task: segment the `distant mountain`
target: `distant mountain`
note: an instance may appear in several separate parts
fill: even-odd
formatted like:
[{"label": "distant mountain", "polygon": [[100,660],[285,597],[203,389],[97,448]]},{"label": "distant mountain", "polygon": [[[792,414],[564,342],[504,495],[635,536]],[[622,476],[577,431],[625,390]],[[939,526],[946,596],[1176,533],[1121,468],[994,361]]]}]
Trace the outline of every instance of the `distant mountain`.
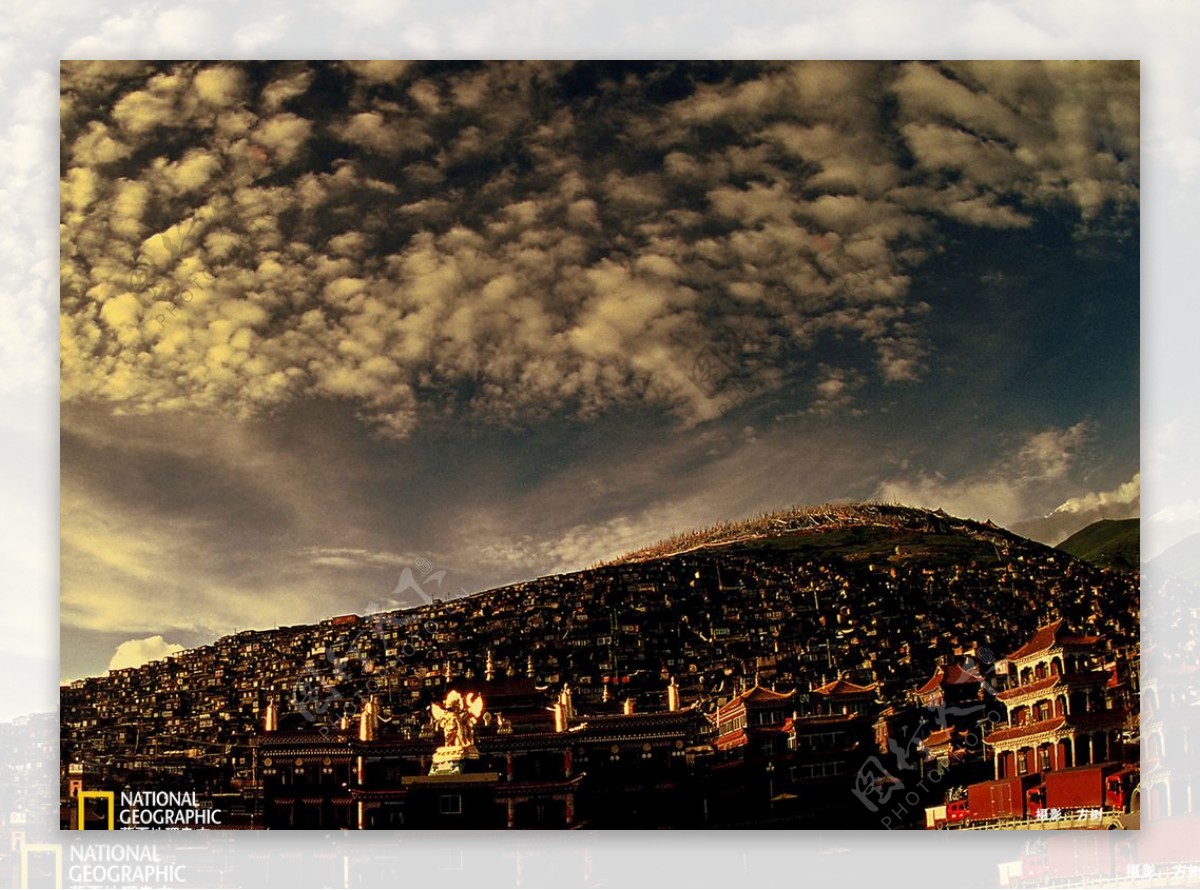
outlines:
[{"label": "distant mountain", "polygon": [[1050,546],[1055,546],[1077,532],[1103,519],[1120,519],[1137,518],[1138,511],[1136,507],[1130,506],[1124,514],[1107,513],[1098,508],[1081,512],[1061,511],[1057,510],[1047,515],[1031,517],[1013,522],[1007,527],[1014,533]]},{"label": "distant mountain", "polygon": [[[1128,570],[1137,570],[1140,562],[1140,527],[1138,518],[1117,520],[1103,519],[1084,527],[1058,544],[1057,548],[1079,558],[1100,566]],[[1196,567],[1200,569],[1200,559],[1196,559]],[[1195,541],[1192,549],[1196,549]]]},{"label": "distant mountain", "polygon": [[1195,582],[1200,582],[1200,532],[1173,545],[1153,559],[1149,564],[1164,573]]}]

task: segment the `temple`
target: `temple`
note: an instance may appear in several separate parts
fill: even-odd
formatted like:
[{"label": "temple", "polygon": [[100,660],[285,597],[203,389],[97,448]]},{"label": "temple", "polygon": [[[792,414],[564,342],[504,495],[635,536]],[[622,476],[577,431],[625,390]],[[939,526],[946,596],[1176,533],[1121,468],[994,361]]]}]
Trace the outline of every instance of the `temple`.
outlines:
[{"label": "temple", "polygon": [[267,828],[513,828],[786,826],[804,824],[832,807],[852,808],[849,785],[856,764],[872,750],[871,716],[854,712],[869,687],[833,688],[814,696],[819,713],[811,713],[796,691],[778,692],[756,685],[731,697],[712,713],[703,713],[696,702],[684,705],[678,685],[671,679],[653,709],[641,710],[633,697],[594,704],[579,714],[569,684],[555,692],[527,677],[455,684],[442,704],[432,703],[427,724],[389,727],[377,701],[368,699],[358,720],[316,730],[266,720],[253,748],[261,784],[263,818]]},{"label": "temple", "polygon": [[1100,637],[1069,634],[1061,620],[1040,627],[1030,640],[1007,657],[1011,687],[997,696],[1008,712],[1007,724],[984,737],[992,752],[996,779],[1123,759],[1121,734],[1127,715],[1126,686],[1115,665],[1106,665]]}]

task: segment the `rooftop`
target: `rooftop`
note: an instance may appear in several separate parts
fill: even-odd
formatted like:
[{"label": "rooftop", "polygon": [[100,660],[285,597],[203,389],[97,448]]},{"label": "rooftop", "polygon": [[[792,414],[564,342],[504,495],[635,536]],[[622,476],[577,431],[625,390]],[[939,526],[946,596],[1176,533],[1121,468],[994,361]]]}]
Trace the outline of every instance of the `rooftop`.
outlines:
[{"label": "rooftop", "polygon": [[976,670],[968,670],[959,665],[955,664],[944,670],[941,666],[937,667],[929,680],[915,692],[920,695],[930,694],[948,685],[972,684],[983,683],[983,678]]},{"label": "rooftop", "polygon": [[1049,650],[1057,646],[1090,646],[1098,642],[1100,638],[1096,636],[1073,635],[1064,631],[1064,620],[1060,619],[1049,624],[1041,626],[1029,641],[1006,657],[1010,660],[1020,660]]},{"label": "rooftop", "polygon": [[877,685],[873,684],[866,686],[855,684],[842,676],[835,680],[813,689],[814,693],[828,696],[841,695],[847,696],[856,695],[869,695],[875,692]]}]

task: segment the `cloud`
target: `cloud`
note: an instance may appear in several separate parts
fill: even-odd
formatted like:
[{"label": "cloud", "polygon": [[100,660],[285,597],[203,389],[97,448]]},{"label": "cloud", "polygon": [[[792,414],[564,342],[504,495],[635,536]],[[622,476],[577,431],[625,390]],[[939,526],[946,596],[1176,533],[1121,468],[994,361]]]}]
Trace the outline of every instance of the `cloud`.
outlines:
[{"label": "cloud", "polygon": [[311,70],[298,68],[292,71],[285,73],[269,82],[261,91],[259,98],[265,110],[270,113],[274,113],[278,111],[287,103],[305,94],[310,87],[315,77],[315,73]]},{"label": "cloud", "polygon": [[222,107],[233,104],[239,101],[245,89],[246,77],[242,70],[233,66],[218,65],[204,69],[197,73],[193,81],[193,86],[202,101],[214,106]]},{"label": "cloud", "polygon": [[1061,504],[1055,509],[1054,513],[1076,513],[1102,511],[1115,513],[1109,518],[1126,518],[1114,514],[1119,513],[1137,515],[1140,498],[1141,484],[1140,473],[1135,473],[1128,481],[1109,491],[1093,492],[1071,498]]},{"label": "cloud", "polygon": [[1200,499],[1189,498],[1160,509],[1148,517],[1151,522],[1168,524],[1185,522],[1200,519]]},{"label": "cloud", "polygon": [[432,140],[423,130],[419,122],[414,120],[406,120],[398,114],[385,114],[378,111],[356,113],[347,120],[332,127],[332,131],[341,139],[370,151],[386,155],[398,155],[408,151],[420,150],[432,144]]},{"label": "cloud", "polygon": [[130,139],[144,137],[160,127],[179,127],[186,123],[188,116],[187,99],[184,94],[189,84],[187,75],[181,72],[173,74],[157,74],[150,78],[143,89],[127,92],[112,106],[111,115],[113,120]]},{"label": "cloud", "polygon": [[1080,451],[1095,431],[1094,423],[1081,421],[1068,428],[1050,428],[1030,436],[1019,451],[1013,464],[1018,478],[1023,480],[1050,481],[1063,478],[1076,459]]},{"label": "cloud", "polygon": [[1077,531],[1097,521],[1105,519],[1114,520],[1135,518],[1140,515],[1140,473],[1134,473],[1130,479],[1110,490],[1076,495],[1064,501],[1052,511],[1045,515],[1025,519],[1011,525],[1013,530],[1027,537],[1052,545],[1057,545]]},{"label": "cloud", "polygon": [[892,88],[899,100],[900,129],[918,164],[930,170],[953,171],[959,178],[956,188],[924,191],[922,205],[975,224],[1002,227],[1027,225],[1030,218],[1014,205],[1035,206],[1056,203],[1077,207],[1085,223],[1107,207],[1125,209],[1137,205],[1139,186],[1139,110],[1137,63],[1003,62],[964,62],[939,65],[912,63],[903,66]]},{"label": "cloud", "polygon": [[363,82],[370,85],[393,82],[402,78],[411,67],[413,63],[405,61],[373,60],[364,61],[349,61],[342,63]]},{"label": "cloud", "polygon": [[266,148],[272,157],[284,165],[296,159],[303,149],[312,129],[312,122],[291,113],[284,112],[264,120],[254,131],[252,135],[255,141]]},{"label": "cloud", "polygon": [[1048,428],[1029,435],[1014,449],[983,468],[953,477],[927,471],[919,471],[908,477],[880,482],[875,493],[875,499],[934,509],[943,509],[954,515],[1007,524],[1027,518],[1031,505],[1051,497],[1056,488],[1067,482],[1067,472],[1078,461],[1095,428],[1088,422],[1082,421],[1067,428]]},{"label": "cloud", "polygon": [[826,365],[820,367],[819,377],[813,386],[816,396],[810,411],[817,414],[829,414],[846,410],[853,405],[855,392],[864,385],[865,380],[862,373]]},{"label": "cloud", "polygon": [[388,567],[413,566],[419,557],[380,551],[371,551],[361,548],[320,548],[315,547],[303,549],[301,553],[312,565],[339,568]]},{"label": "cloud", "polygon": [[146,638],[129,640],[120,644],[109,662],[107,670],[111,671],[139,667],[147,663],[164,659],[171,655],[183,651],[183,646],[167,642],[162,635],[157,634]]},{"label": "cloud", "polygon": [[[304,424],[285,435],[262,423],[231,424],[192,412],[181,425],[177,416],[111,415],[101,410],[66,405],[63,411],[63,470],[61,508],[61,624],[71,629],[128,635],[211,636],[237,628],[262,628],[292,621],[315,620],[341,609],[348,592],[378,590],[405,560],[376,541],[375,521],[366,521],[353,501],[359,490],[354,463],[317,458],[304,443],[315,438]],[[342,446],[323,437],[318,452]],[[171,492],[192,492],[181,499]]]},{"label": "cloud", "polygon": [[[309,399],[343,401],[380,436],[402,440],[428,418],[452,410],[513,427],[552,413],[589,418],[640,403],[692,425],[717,418],[724,370],[707,390],[689,377],[699,354],[743,352],[767,369],[753,398],[761,398],[817,363],[830,341],[858,344],[837,361],[845,390],[912,386],[931,372],[926,303],[909,294],[912,268],[926,256],[913,246],[944,220],[982,228],[1024,227],[1040,208],[1067,203],[1086,221],[1137,203],[1137,67],[1103,63],[1096,66],[764,64],[706,83],[671,65],[611,78],[565,103],[564,86],[575,76],[605,77],[580,65],[502,63],[455,70],[407,63],[280,64],[254,80],[235,63],[127,66],[63,64],[62,397],[135,413],[202,410],[256,418]],[[829,378],[812,391],[815,411],[854,410]],[[343,103],[311,89],[318,73],[345,81]],[[647,99],[663,80],[674,83],[669,99]]]}]

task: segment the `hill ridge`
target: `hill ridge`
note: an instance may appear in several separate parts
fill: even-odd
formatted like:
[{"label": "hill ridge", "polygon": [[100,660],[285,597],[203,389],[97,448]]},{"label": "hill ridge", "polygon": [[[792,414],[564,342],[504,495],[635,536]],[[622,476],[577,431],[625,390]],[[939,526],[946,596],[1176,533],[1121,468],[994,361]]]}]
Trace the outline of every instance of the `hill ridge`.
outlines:
[{"label": "hill ridge", "polygon": [[892,502],[855,502],[847,501],[808,506],[794,506],[760,513],[751,518],[717,522],[705,527],[671,535],[653,544],[626,553],[614,559],[594,564],[591,568],[620,565],[676,556],[707,548],[713,548],[801,532],[814,532],[832,528],[871,525],[890,527],[912,527],[914,523],[935,523],[980,537],[995,536],[1001,539],[1026,539],[989,521],[979,521],[952,516],[943,510],[908,506]]}]

